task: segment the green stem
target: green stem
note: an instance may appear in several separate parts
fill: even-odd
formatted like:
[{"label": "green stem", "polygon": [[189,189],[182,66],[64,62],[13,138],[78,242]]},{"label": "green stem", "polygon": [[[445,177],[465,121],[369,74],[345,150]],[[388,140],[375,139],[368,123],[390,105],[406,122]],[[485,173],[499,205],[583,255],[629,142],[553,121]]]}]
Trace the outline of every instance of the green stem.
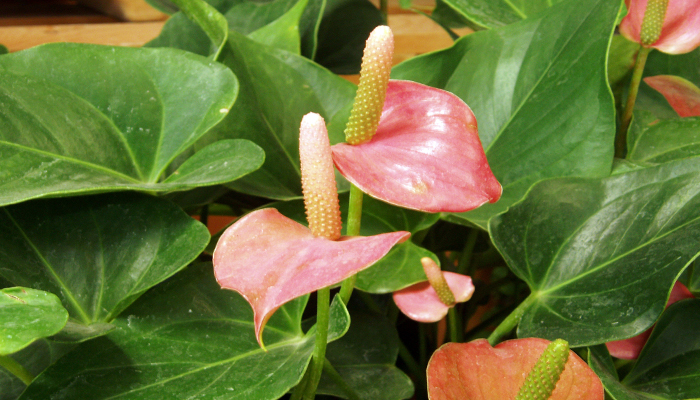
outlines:
[{"label": "green stem", "polygon": [[359,396],[352,387],[350,387],[347,383],[337,371],[333,366],[327,358],[325,360],[323,367],[323,371],[326,375],[329,378],[339,387],[345,392],[349,400],[360,400]]},{"label": "green stem", "polygon": [[[350,189],[350,194],[348,210],[346,236],[359,236],[360,232],[362,211],[363,192],[354,185],[351,184]],[[340,296],[344,303],[347,304],[352,294],[357,277],[354,275],[342,281],[340,292]]]},{"label": "green stem", "polygon": [[316,389],[320,380],[324,365],[327,342],[329,320],[330,288],[324,288],[317,291],[317,316],[315,346],[314,351],[310,367],[311,371],[304,393],[303,400],[314,400]]},{"label": "green stem", "polygon": [[31,384],[35,377],[27,370],[20,364],[10,357],[6,356],[0,355],[0,366],[4,368],[22,381],[27,386]]},{"label": "green stem", "polygon": [[461,324],[455,309],[455,307],[450,307],[448,310],[448,322],[450,333],[450,341],[455,343],[459,343],[462,339],[460,334],[461,332]]},{"label": "green stem", "polygon": [[291,400],[301,400],[304,393],[304,391],[308,383],[309,378],[311,374],[311,367],[309,366],[306,371],[302,379],[296,387],[295,387],[290,399]]},{"label": "green stem", "polygon": [[460,274],[465,274],[472,275],[474,271],[474,268],[470,268],[473,252],[474,247],[479,233],[479,229],[471,229],[468,235],[460,260],[457,271]]},{"label": "green stem", "polygon": [[648,54],[651,50],[651,48],[643,47],[640,46],[638,53],[631,80],[630,87],[626,103],[621,120],[620,129],[617,136],[615,144],[615,156],[618,158],[624,158],[626,154],[627,133],[629,129],[638,92]]},{"label": "green stem", "polygon": [[382,17],[383,21],[383,22],[386,26],[388,23],[388,0],[380,0],[380,13]]},{"label": "green stem", "polygon": [[426,376],[425,369],[422,368],[411,354],[409,350],[401,340],[399,340],[399,356],[406,365],[409,370],[415,377],[415,382],[421,391],[426,389],[425,381],[426,383]]},{"label": "green stem", "polygon": [[536,298],[533,293],[529,296],[506,317],[496,328],[488,338],[490,345],[493,346],[499,342],[501,338],[509,333],[517,326],[525,312],[535,302]]}]

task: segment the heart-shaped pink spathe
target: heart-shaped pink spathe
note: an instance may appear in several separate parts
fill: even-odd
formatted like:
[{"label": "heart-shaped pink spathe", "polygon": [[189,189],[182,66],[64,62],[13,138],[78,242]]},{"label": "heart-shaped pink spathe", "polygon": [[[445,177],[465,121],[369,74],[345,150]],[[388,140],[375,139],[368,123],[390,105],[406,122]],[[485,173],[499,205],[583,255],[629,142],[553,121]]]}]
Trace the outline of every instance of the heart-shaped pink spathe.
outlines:
[{"label": "heart-shaped pink spathe", "polygon": [[[681,117],[687,117],[700,116],[700,89],[692,83],[680,77],[667,75],[656,76],[644,78],[644,82],[662,94],[677,114]],[[700,25],[697,29],[700,30]]]},{"label": "heart-shaped pink spathe", "polygon": [[[651,335],[653,327],[640,334],[631,338],[606,343],[606,347],[611,355],[617,358],[630,360],[637,359],[641,351]],[[676,282],[673,287],[666,305],[666,309],[672,304],[678,301],[695,297],[686,286],[679,282]]]},{"label": "heart-shaped pink spathe", "polygon": [[[700,4],[700,0],[669,0],[660,36],[651,46],[665,53],[672,54],[681,54],[689,52],[700,46]],[[628,14],[622,21],[620,25],[620,32],[625,38],[641,44],[640,36],[642,23],[648,0],[625,0],[628,10]]]},{"label": "heart-shaped pink spathe", "polygon": [[[433,400],[495,400],[514,399],[530,371],[550,342],[544,339],[532,338],[505,341],[492,348],[486,339],[480,339],[467,343],[448,343],[437,350],[432,356],[428,365],[427,374],[429,398]],[[549,400],[604,400],[604,390],[599,378],[574,352],[570,351],[568,360],[553,393]]]},{"label": "heart-shaped pink spathe", "polygon": [[464,212],[475,208],[487,202],[496,202],[500,197],[502,188],[491,171],[478,135],[476,120],[470,108],[458,97],[448,92],[413,82],[390,80],[381,119],[376,133],[370,141],[354,146],[343,143],[332,146],[334,163],[342,175],[368,195],[401,207],[430,212]]},{"label": "heart-shaped pink spathe", "polygon": [[[399,309],[407,316],[415,321],[428,323],[433,322],[437,322],[446,316],[450,307],[444,304],[439,298],[436,292],[427,280],[415,284],[400,290],[393,293],[393,299]],[[464,302],[470,299],[475,289],[471,277],[447,271],[442,273],[448,285],[454,296],[456,303]]]},{"label": "heart-shaped pink spathe", "polygon": [[255,211],[238,220],[223,233],[213,254],[214,273],[218,283],[224,288],[233,290],[241,294],[253,308],[256,340],[262,345],[262,331],[269,318],[281,305],[298,297],[338,283],[373,264],[387,254],[393,246],[408,239],[411,233],[401,231],[366,237],[343,237],[336,241],[314,236],[308,228],[280,214],[276,209],[269,208]]}]

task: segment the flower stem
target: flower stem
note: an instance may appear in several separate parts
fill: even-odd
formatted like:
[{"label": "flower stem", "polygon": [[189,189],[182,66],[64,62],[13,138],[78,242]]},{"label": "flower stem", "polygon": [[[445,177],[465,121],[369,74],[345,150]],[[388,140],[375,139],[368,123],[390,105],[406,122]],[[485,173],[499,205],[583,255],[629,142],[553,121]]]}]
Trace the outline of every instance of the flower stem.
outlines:
[{"label": "flower stem", "polygon": [[448,310],[448,321],[450,332],[450,341],[455,343],[459,343],[462,339],[460,334],[461,332],[461,324],[455,309],[457,307],[450,307]]},{"label": "flower stem", "polygon": [[360,398],[353,388],[348,385],[339,373],[333,366],[328,359],[325,359],[324,366],[324,373],[339,387],[345,392],[349,400],[360,400]]},{"label": "flower stem", "polygon": [[0,366],[4,368],[22,381],[27,386],[31,384],[35,377],[19,363],[10,357],[6,356],[0,355]]},{"label": "flower stem", "polygon": [[472,228],[469,233],[463,250],[460,259],[457,271],[457,273],[462,274],[472,275],[474,271],[473,270],[471,261],[472,259],[474,246],[475,246],[477,238],[478,238],[479,230],[475,228]]},{"label": "flower stem", "polygon": [[627,135],[633,114],[634,107],[645,64],[651,48],[643,47],[640,46],[637,57],[632,76],[628,95],[621,121],[620,129],[617,136],[615,144],[615,157],[620,158],[624,158],[626,154]]},{"label": "flower stem", "polygon": [[535,295],[534,293],[529,296],[507,316],[491,334],[488,338],[490,345],[493,346],[498,343],[500,339],[512,331],[519,323],[526,310],[529,309],[536,299]]},{"label": "flower stem", "polygon": [[317,291],[317,317],[316,328],[315,347],[310,367],[311,371],[304,392],[303,400],[314,400],[316,389],[319,383],[323,369],[327,344],[328,329],[329,321],[330,288],[324,288]]},{"label": "flower stem", "polygon": [[[350,194],[348,210],[346,236],[358,236],[360,233],[361,220],[362,212],[363,192],[354,185],[351,184],[350,189]],[[341,298],[345,304],[347,304],[352,294],[357,277],[356,274],[342,281],[340,292]]]}]

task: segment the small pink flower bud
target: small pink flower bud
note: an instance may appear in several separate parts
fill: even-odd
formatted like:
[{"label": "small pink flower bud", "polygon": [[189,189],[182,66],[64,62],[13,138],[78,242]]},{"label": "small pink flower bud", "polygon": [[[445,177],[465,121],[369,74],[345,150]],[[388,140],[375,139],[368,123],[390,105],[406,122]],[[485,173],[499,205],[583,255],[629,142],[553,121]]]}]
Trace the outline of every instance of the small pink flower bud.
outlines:
[{"label": "small pink flower bud", "polygon": [[429,282],[437,294],[441,302],[447,306],[451,307],[455,305],[456,303],[454,295],[447,283],[439,266],[429,257],[423,257],[421,260],[422,265]]},{"label": "small pink flower bud", "polygon": [[342,225],[339,207],[339,203],[329,140],[324,120],[321,116],[315,113],[309,113],[303,117],[301,124],[299,142],[300,163],[303,194],[309,228],[315,236],[335,240],[340,238]]},{"label": "small pink flower bud", "polygon": [[355,99],[349,120],[345,130],[345,134],[347,143],[354,145],[369,141],[376,132],[383,109],[392,63],[394,48],[394,43],[392,31],[388,26],[379,26],[373,30],[367,41],[363,56],[359,83]]}]

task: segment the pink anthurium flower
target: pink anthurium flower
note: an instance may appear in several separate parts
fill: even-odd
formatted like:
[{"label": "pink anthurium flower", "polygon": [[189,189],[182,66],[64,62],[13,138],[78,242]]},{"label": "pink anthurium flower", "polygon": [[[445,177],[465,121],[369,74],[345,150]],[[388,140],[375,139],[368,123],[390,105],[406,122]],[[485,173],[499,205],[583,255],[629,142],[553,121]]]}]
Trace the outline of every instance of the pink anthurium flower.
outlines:
[{"label": "pink anthurium flower", "polygon": [[[628,10],[628,14],[622,21],[620,25],[620,33],[628,39],[648,47],[652,47],[669,54],[680,54],[689,52],[700,46],[700,0],[625,0]],[[649,7],[649,16],[645,23],[645,12]]]},{"label": "pink anthurium flower", "polygon": [[[467,343],[449,343],[443,346],[432,355],[428,365],[427,374],[429,398],[433,400],[492,400],[515,399],[528,374],[550,343],[546,339],[526,338],[506,341],[492,348],[486,339],[480,339]],[[568,359],[549,400],[604,400],[604,390],[600,379],[573,351],[569,351]]]},{"label": "pink anthurium flower", "polygon": [[478,135],[476,119],[471,110],[460,98],[448,92],[413,82],[389,80],[393,50],[393,37],[388,27],[377,27],[367,41],[356,99],[346,131],[346,142],[332,146],[334,163],[343,176],[368,195],[398,206],[429,212],[465,212],[488,202],[496,202],[503,190],[491,171]]},{"label": "pink anthurium flower", "polygon": [[[415,321],[428,323],[439,321],[447,315],[449,309],[458,303],[468,301],[471,297],[475,289],[471,277],[447,271],[443,273],[432,259],[426,257],[421,260],[429,280],[417,283],[393,293],[393,298],[396,305],[404,314]],[[437,284],[436,280],[443,280]]]},{"label": "pink anthurium flower", "polygon": [[407,232],[396,232],[367,237],[340,237],[340,216],[327,132],[323,120],[319,115],[310,113],[303,119],[300,131],[300,151],[303,189],[309,224],[308,228],[284,216],[274,209],[263,209],[252,212],[237,221],[223,233],[212,256],[216,278],[221,287],[239,292],[253,307],[256,338],[262,347],[262,331],[269,318],[283,304],[305,294],[336,284],[370,266],[384,256],[395,244],[405,241],[411,234]]},{"label": "pink anthurium flower", "polygon": [[[640,353],[650,336],[653,329],[653,327],[646,331],[632,338],[616,341],[606,343],[609,353],[613,356],[620,359],[637,359]],[[676,282],[673,287],[665,308],[678,301],[690,298],[694,298],[693,294],[689,291],[687,287],[680,282]]]},{"label": "pink anthurium flower", "polygon": [[662,94],[679,116],[683,118],[687,117],[700,116],[700,89],[691,82],[680,77],[667,75],[661,75],[644,78],[644,82]]}]

